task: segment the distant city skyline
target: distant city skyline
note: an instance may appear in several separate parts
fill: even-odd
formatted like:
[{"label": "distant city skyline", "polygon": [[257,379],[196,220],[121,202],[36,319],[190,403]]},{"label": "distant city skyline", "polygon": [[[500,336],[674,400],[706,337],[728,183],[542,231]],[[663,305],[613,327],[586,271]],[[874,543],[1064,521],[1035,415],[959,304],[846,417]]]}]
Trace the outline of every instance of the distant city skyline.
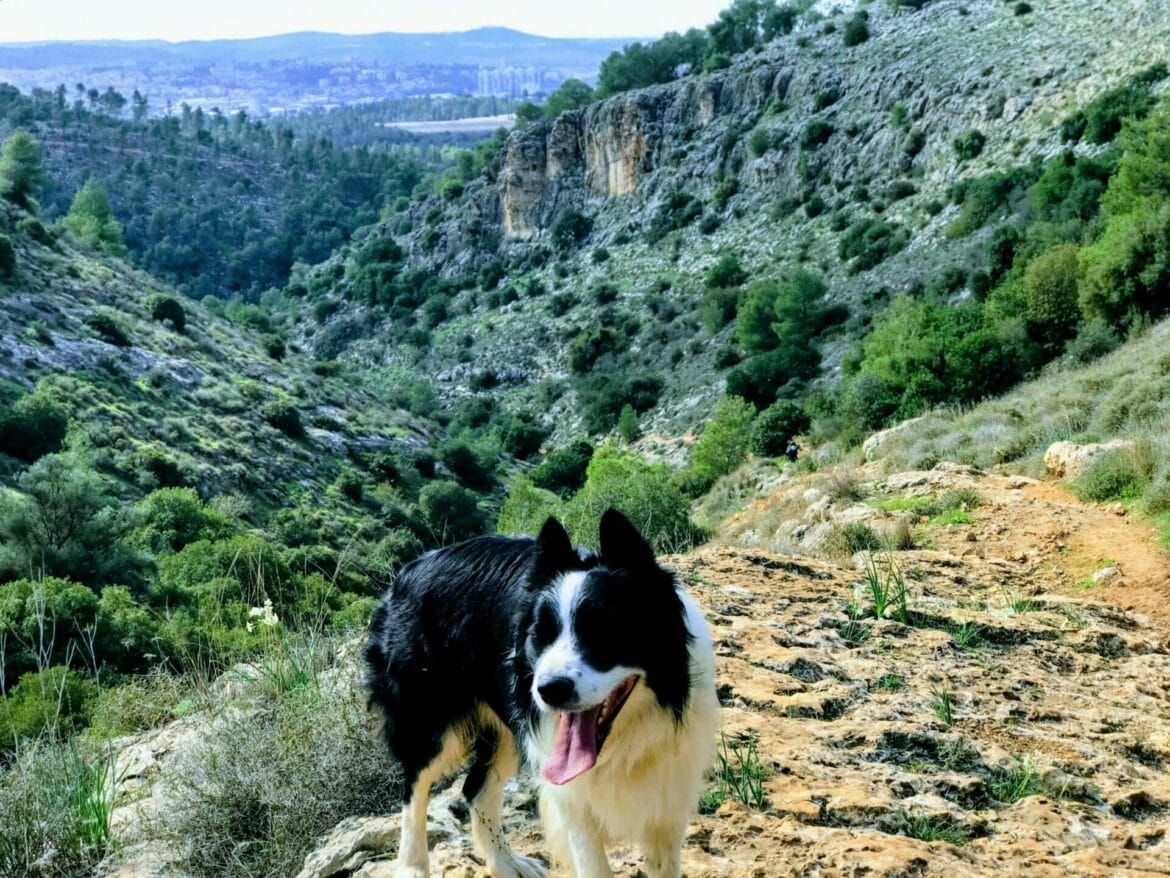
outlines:
[{"label": "distant city skyline", "polygon": [[345,0],[201,0],[196,4],[163,3],[158,0],[108,0],[99,4],[89,0],[0,0],[0,43],[66,40],[140,40],[161,39],[171,41],[246,38],[302,31],[325,31],[358,34],[390,31],[411,32],[462,31],[485,26],[502,26],[538,35],[561,37],[651,37],[709,24],[731,0],[674,0],[670,2],[631,3],[618,0],[594,0],[590,3],[453,0],[428,4]]}]

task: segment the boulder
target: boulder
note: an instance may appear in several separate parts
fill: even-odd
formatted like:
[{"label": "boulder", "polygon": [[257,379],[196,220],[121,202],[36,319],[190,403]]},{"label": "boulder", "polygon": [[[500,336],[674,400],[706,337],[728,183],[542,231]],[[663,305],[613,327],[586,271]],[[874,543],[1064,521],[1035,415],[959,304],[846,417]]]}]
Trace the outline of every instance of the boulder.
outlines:
[{"label": "boulder", "polygon": [[1080,476],[1094,463],[1109,452],[1116,451],[1128,451],[1134,449],[1134,443],[1129,440],[1118,439],[1105,443],[1096,443],[1080,445],[1069,441],[1059,441],[1049,446],[1044,455],[1044,464],[1049,473],[1056,478],[1067,479],[1074,479]]}]

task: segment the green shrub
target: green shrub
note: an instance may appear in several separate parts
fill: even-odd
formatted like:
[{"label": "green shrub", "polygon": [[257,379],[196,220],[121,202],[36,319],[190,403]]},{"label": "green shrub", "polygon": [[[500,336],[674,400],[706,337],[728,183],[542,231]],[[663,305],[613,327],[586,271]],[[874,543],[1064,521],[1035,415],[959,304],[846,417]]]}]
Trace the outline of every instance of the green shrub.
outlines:
[{"label": "green shrub", "polygon": [[1147,487],[1143,495],[1143,508],[1148,515],[1160,515],[1170,511],[1170,482],[1164,481]]},{"label": "green shrub", "polygon": [[597,449],[588,468],[585,484],[565,505],[565,523],[576,542],[594,548],[598,547],[598,524],[603,513],[611,507],[624,513],[657,552],[684,551],[703,539],[704,533],[690,520],[690,504],[672,483],[666,466],[649,464],[632,452],[619,450],[615,445],[603,445]]},{"label": "green shrub", "polygon": [[506,275],[506,269],[504,263],[498,260],[494,260],[484,266],[480,271],[478,280],[480,288],[486,291],[496,289],[501,281]]},{"label": "green shrub", "polygon": [[1072,220],[1090,220],[1097,214],[1101,198],[1112,175],[1116,170],[1116,160],[1107,155],[1099,158],[1077,156],[1070,150],[1044,164],[1043,172],[1032,189],[1032,207],[1040,219],[1058,222]]},{"label": "green shrub", "polygon": [[278,361],[283,360],[286,352],[286,344],[283,337],[274,333],[264,334],[261,341],[262,346],[265,352],[270,358]]},{"label": "green shrub", "polygon": [[954,139],[953,146],[956,154],[960,161],[970,160],[975,158],[982,153],[986,144],[986,136],[977,129],[969,129]]},{"label": "green shrub", "polygon": [[572,210],[562,216],[557,222],[553,229],[552,238],[554,245],[561,251],[567,251],[578,245],[587,238],[592,230],[593,224],[592,220],[578,211]]},{"label": "green shrub", "polygon": [[238,326],[247,327],[262,333],[271,332],[273,328],[271,317],[265,308],[258,304],[246,302],[237,297],[230,300],[224,307],[224,315],[229,321]]},{"label": "green shrub", "polygon": [[520,460],[526,460],[538,452],[548,435],[548,430],[523,418],[512,415],[503,425],[498,428],[501,445],[507,453]]},{"label": "green shrub", "polygon": [[718,182],[712,196],[712,203],[717,211],[723,211],[732,197],[739,191],[739,179],[735,176],[726,176]]},{"label": "green shrub", "polygon": [[15,275],[16,267],[16,253],[11,238],[4,234],[0,234],[0,280],[9,280]]},{"label": "green shrub", "polygon": [[1141,120],[1147,116],[1157,102],[1151,93],[1151,86],[1165,76],[1166,66],[1156,65],[1136,75],[1125,85],[1103,92],[1079,111],[1062,123],[1061,132],[1065,140],[1076,141],[1083,138],[1092,144],[1099,145],[1111,142],[1121,130],[1123,119]]},{"label": "green shrub", "polygon": [[34,216],[24,216],[16,224],[17,231],[26,235],[34,241],[46,247],[53,247],[56,242],[56,235]]},{"label": "green shrub", "polygon": [[862,522],[847,522],[839,527],[838,533],[843,545],[846,554],[853,555],[859,552],[874,552],[880,550],[883,546],[882,539],[872,527]]},{"label": "green shrub", "polygon": [[154,294],[148,298],[146,305],[151,315],[152,319],[159,322],[170,321],[176,332],[182,333],[185,328],[186,314],[181,304],[174,297],[158,294]]},{"label": "green shrub", "polygon": [[715,334],[735,318],[737,313],[737,305],[740,294],[738,290],[718,288],[706,290],[700,302],[700,315],[707,331],[711,334]]},{"label": "green shrub", "polygon": [[646,234],[650,243],[656,243],[671,232],[684,227],[699,217],[703,210],[702,203],[689,193],[678,192],[670,195],[659,207],[652,218]]},{"label": "green shrub", "polygon": [[20,397],[8,411],[0,411],[0,451],[30,463],[34,462],[42,456],[59,450],[64,440],[68,426],[68,419],[65,409],[45,393],[39,390]]},{"label": "green shrub", "polygon": [[548,517],[563,517],[563,503],[560,497],[550,491],[536,487],[531,481],[522,475],[518,475],[509,486],[507,497],[501,507],[496,527],[497,532],[506,535],[533,535],[539,532]]},{"label": "green shrub", "polygon": [[754,156],[760,157],[766,154],[772,147],[772,139],[770,133],[767,129],[757,127],[752,132],[748,140],[749,148]]},{"label": "green shrub", "polygon": [[96,587],[112,581],[135,585],[141,582],[145,559],[127,547],[123,540],[126,528],[126,513],[112,495],[110,481],[96,472],[89,463],[76,452],[43,455],[16,480],[22,494],[8,494],[0,499],[0,582],[6,573],[14,578],[34,569],[48,576],[66,577]]},{"label": "green shrub", "polygon": [[729,252],[722,255],[719,259],[707,272],[704,277],[704,284],[709,289],[723,289],[741,286],[747,280],[748,275],[741,265],[738,254]]},{"label": "green shrub", "polygon": [[40,143],[25,130],[17,129],[10,134],[0,150],[0,196],[32,213],[37,213],[39,209],[36,201],[45,178],[45,174],[41,159]]},{"label": "green shrub", "polygon": [[795,395],[815,371],[819,362],[819,353],[811,346],[807,348],[787,347],[779,348],[755,355],[731,370],[726,380],[726,391],[729,396],[737,396],[750,402],[760,409],[766,408],[780,397]]},{"label": "green shrub", "polygon": [[776,457],[783,455],[790,440],[809,429],[811,419],[798,402],[790,400],[779,400],[760,412],[756,418],[750,436],[749,447],[752,452],[761,456]]},{"label": "green shrub", "polygon": [[90,247],[112,255],[121,256],[127,252],[123,241],[121,225],[115,220],[109,201],[103,188],[95,177],[90,177],[76,195],[68,213],[61,221],[61,226],[78,240]]},{"label": "green shrub", "polygon": [[737,307],[738,318],[734,333],[736,341],[748,352],[758,352],[771,350],[779,344],[779,339],[772,328],[775,317],[775,306],[780,294],[780,286],[774,279],[754,281],[743,293]]},{"label": "green shrub", "polygon": [[617,430],[620,437],[627,443],[631,443],[637,440],[641,434],[641,427],[638,414],[631,405],[626,403],[620,411],[617,423]]},{"label": "green shrub", "polygon": [[843,46],[852,47],[860,44],[868,40],[870,36],[867,19],[869,15],[862,10],[856,14],[850,17],[846,23],[843,33]]},{"label": "green shrub", "polygon": [[899,180],[892,183],[887,193],[890,201],[896,201],[905,199],[917,193],[917,189],[914,184],[907,180]]},{"label": "green shrub", "polygon": [[169,487],[154,490],[135,505],[132,528],[128,537],[129,542],[156,555],[179,551],[187,545],[201,539],[219,539],[229,535],[236,530],[237,525],[218,511],[204,505],[194,490],[180,487]]},{"label": "green shrub", "polygon": [[1096,317],[1082,324],[1078,333],[1066,346],[1065,353],[1073,362],[1084,364],[1110,353],[1122,344],[1122,338],[1114,327],[1104,319]]},{"label": "green shrub", "polygon": [[334,486],[341,496],[354,503],[361,503],[363,499],[365,486],[361,476],[351,469],[346,468],[339,473],[334,482]]},{"label": "green shrub", "polygon": [[981,228],[990,218],[1011,205],[1036,179],[1036,172],[1031,168],[1016,168],[1003,172],[996,171],[962,181],[951,188],[950,194],[953,202],[962,205],[961,213],[948,230],[948,237],[960,237]]},{"label": "green shrub", "polygon": [[622,408],[628,404],[637,412],[641,413],[653,407],[657,402],[662,390],[663,380],[657,376],[649,375],[630,377],[615,373],[594,373],[578,385],[578,393],[582,403],[585,428],[592,433],[606,433],[614,426]]},{"label": "green shrub", "polygon": [[1117,450],[1105,453],[1090,465],[1083,474],[1072,483],[1073,491],[1081,500],[1095,502],[1119,499],[1132,499],[1140,496],[1148,480],[1148,475],[1139,468],[1131,451]]},{"label": "green shrub", "polygon": [[447,468],[461,483],[474,490],[488,490],[494,485],[493,472],[494,467],[475,449],[465,442],[454,439],[441,443],[438,449],[438,457]]},{"label": "green shrub", "polygon": [[428,484],[420,491],[418,503],[420,514],[436,540],[440,542],[451,542],[468,538],[484,532],[486,522],[484,514],[479,508],[475,494],[454,482],[446,481],[436,481]]},{"label": "green shrub", "polygon": [[840,259],[851,260],[848,271],[855,273],[872,268],[904,248],[907,242],[907,236],[904,230],[893,224],[872,217],[855,222],[839,240],[838,249]]},{"label": "green shrub", "polygon": [[536,487],[551,491],[563,498],[567,498],[584,484],[587,468],[594,452],[594,447],[586,440],[578,440],[564,448],[552,451],[530,474],[531,481]]},{"label": "green shrub", "polygon": [[290,402],[279,400],[272,400],[262,406],[260,412],[261,416],[268,424],[291,438],[302,438],[305,433],[299,410]]},{"label": "green shrub", "polygon": [[690,462],[682,478],[687,492],[694,496],[704,493],[722,476],[730,472],[744,462],[748,451],[755,411],[751,403],[736,397],[727,397],[717,403],[700,437],[692,446]]},{"label": "green shrub", "polygon": [[1026,315],[1029,321],[1039,326],[1049,339],[1066,339],[1073,331],[1080,317],[1077,294],[1077,261],[1078,247],[1074,244],[1062,244],[1048,249],[1029,263],[1025,273],[1025,286],[1027,305]]},{"label": "green shrub", "polygon": [[90,713],[97,694],[97,686],[93,681],[63,666],[54,666],[43,671],[24,674],[0,701],[0,756],[9,756],[20,749],[21,745],[30,743],[45,734],[59,741],[88,725]]},{"label": "green shrub", "polygon": [[1163,294],[1170,284],[1170,201],[1112,216],[1099,239],[1081,249],[1078,259],[1080,283],[1078,289],[1080,307],[1087,318],[1099,317],[1115,325],[1128,323],[1133,311],[1157,316],[1165,312],[1170,304]]},{"label": "green shrub", "polygon": [[582,374],[589,372],[599,358],[605,354],[620,348],[622,341],[613,330],[605,326],[596,326],[581,333],[566,348],[568,367],[573,373]]},{"label": "green shrub", "polygon": [[1018,350],[1014,358],[1006,356],[1002,341],[985,323],[982,306],[976,301],[952,307],[916,301],[900,295],[878,317],[871,332],[862,343],[859,371],[873,374],[887,389],[874,398],[885,401],[891,395],[899,398],[895,415],[902,418],[914,416],[927,407],[943,402],[972,401],[1002,392],[1018,378],[1023,365]]},{"label": "green shrub", "polygon": [[106,343],[119,347],[129,347],[131,343],[124,326],[120,319],[107,312],[97,312],[88,316],[85,320],[86,325],[96,333]]},{"label": "green shrub", "polygon": [[807,150],[814,150],[827,143],[835,132],[835,128],[828,122],[821,120],[815,120],[808,123],[803,130],[800,139],[801,148]]}]

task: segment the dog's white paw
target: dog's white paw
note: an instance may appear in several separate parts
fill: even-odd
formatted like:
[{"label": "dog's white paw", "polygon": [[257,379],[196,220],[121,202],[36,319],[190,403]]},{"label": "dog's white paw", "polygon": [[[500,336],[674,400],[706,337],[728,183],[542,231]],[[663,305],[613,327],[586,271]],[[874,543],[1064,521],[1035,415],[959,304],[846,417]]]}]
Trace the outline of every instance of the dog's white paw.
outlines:
[{"label": "dog's white paw", "polygon": [[407,864],[401,861],[395,864],[394,873],[394,878],[429,878],[429,869],[427,865]]}]

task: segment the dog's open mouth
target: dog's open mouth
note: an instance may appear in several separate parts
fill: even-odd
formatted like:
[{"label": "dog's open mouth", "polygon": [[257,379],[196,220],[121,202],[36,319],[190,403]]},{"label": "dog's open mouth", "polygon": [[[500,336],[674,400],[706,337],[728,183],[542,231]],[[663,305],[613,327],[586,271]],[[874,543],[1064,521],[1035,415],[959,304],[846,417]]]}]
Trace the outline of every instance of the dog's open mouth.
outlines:
[{"label": "dog's open mouth", "polygon": [[602,703],[584,711],[559,713],[556,738],[551,755],[545,760],[541,773],[544,779],[555,785],[563,785],[594,767],[614,721],[629,697],[638,680],[638,676],[630,676],[619,684]]}]

